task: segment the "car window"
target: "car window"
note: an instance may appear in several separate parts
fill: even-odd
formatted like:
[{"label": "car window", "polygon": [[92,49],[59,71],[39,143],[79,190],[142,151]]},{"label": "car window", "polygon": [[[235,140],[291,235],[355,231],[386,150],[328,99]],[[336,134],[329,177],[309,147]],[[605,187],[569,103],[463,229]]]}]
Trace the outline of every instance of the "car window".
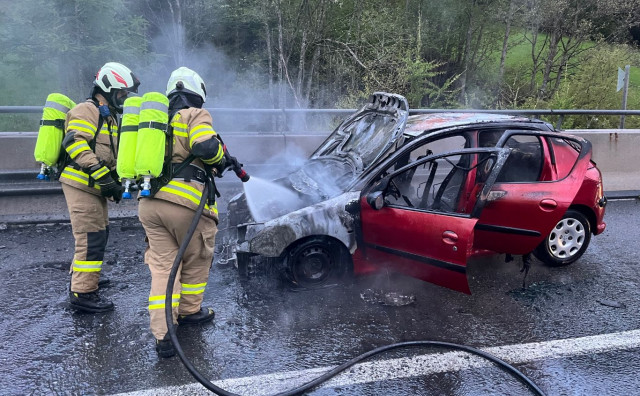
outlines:
[{"label": "car window", "polygon": [[528,135],[513,135],[507,141],[504,147],[510,148],[511,152],[496,182],[499,183],[533,182],[539,180],[542,169],[543,160],[543,152],[540,137]]},{"label": "car window", "polygon": [[410,163],[429,155],[436,154],[434,155],[441,154],[448,152],[458,151],[464,148],[468,148],[467,139],[462,135],[454,135],[430,141],[398,157],[398,159],[394,164],[393,169],[396,170]]},{"label": "car window", "polygon": [[426,146],[431,152],[435,154],[439,154],[447,152],[457,151],[462,149],[468,147],[467,140],[464,135],[452,135],[439,139],[429,142]]},{"label": "car window", "polygon": [[571,143],[563,139],[553,138],[549,139],[551,143],[555,161],[556,175],[557,180],[564,179],[569,173],[577,161],[579,154],[579,146]]},{"label": "car window", "polygon": [[491,130],[485,130],[479,131],[478,138],[478,147],[495,147],[498,142],[500,138],[504,133],[505,129],[495,129]]},{"label": "car window", "polygon": [[[496,182],[499,183],[507,183],[530,182],[539,181],[543,167],[543,151],[540,137],[529,135],[512,135],[505,144],[504,147],[511,148],[511,152]],[[502,129],[480,131],[478,137],[478,147],[492,147],[496,145],[504,133]],[[483,173],[478,173],[478,178],[482,177]]]},{"label": "car window", "polygon": [[476,154],[470,153],[461,155],[451,155],[435,159],[408,169],[391,178],[385,194],[385,200],[388,205],[393,206],[450,213],[463,213],[466,206],[465,200],[464,188],[468,173],[472,170],[470,166],[472,160]]}]

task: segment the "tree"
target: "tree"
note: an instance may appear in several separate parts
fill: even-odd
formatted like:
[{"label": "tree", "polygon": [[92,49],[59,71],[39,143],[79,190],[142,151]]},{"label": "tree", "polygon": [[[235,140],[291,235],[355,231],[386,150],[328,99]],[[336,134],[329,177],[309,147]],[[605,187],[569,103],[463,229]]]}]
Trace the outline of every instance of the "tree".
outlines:
[{"label": "tree", "polygon": [[631,12],[638,7],[638,0],[529,0],[528,10],[529,32],[528,38],[531,44],[532,64],[530,85],[532,92],[537,86],[537,97],[543,99],[551,97],[558,87],[564,73],[569,73],[578,65],[572,61],[593,47],[588,42],[604,43],[615,41],[628,33],[630,27],[637,24],[637,19]]}]

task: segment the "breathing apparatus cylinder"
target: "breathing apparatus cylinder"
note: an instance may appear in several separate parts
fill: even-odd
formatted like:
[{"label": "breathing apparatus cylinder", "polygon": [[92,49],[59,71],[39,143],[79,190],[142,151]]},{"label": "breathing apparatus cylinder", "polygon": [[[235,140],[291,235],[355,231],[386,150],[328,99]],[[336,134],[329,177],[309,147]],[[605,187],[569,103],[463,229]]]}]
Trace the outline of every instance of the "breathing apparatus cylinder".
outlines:
[{"label": "breathing apparatus cylinder", "polygon": [[163,94],[158,92],[149,92],[144,95],[142,103],[140,107],[138,133],[135,151],[135,166],[134,164],[135,175],[143,177],[143,182],[142,189],[140,193],[141,197],[149,196],[151,187],[151,179],[161,175],[164,162],[169,99]]},{"label": "breathing apparatus cylinder", "polygon": [[52,167],[57,163],[62,149],[61,145],[64,134],[64,124],[67,112],[77,104],[63,94],[57,93],[48,94],[45,104],[34,151],[35,160],[42,163],[40,172],[36,178],[40,180],[50,180],[49,175]]},{"label": "breathing apparatus cylinder", "polygon": [[125,190],[122,197],[124,199],[131,199],[132,197],[130,190],[131,186],[135,184],[136,175],[135,168],[135,161],[138,131],[140,107],[143,100],[143,97],[128,97],[123,104],[123,113],[120,131],[120,140],[118,146],[117,164],[116,169],[123,182]]}]

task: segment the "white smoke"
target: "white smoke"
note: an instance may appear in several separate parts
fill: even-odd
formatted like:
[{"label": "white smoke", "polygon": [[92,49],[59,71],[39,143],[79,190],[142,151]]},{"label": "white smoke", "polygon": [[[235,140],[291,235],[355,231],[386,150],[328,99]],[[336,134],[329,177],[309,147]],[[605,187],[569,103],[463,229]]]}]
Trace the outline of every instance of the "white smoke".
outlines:
[{"label": "white smoke", "polygon": [[[152,39],[151,45],[153,61],[140,74],[142,92],[157,91],[164,93],[170,73],[178,67],[185,66],[197,72],[205,81],[207,97],[204,107],[208,109],[254,109],[254,111],[214,111],[214,128],[233,132],[240,131],[264,132],[276,130],[302,132],[309,128],[306,115],[284,115],[280,112],[268,112],[264,109],[278,109],[277,104],[284,99],[286,107],[296,107],[289,86],[282,87],[277,84],[269,84],[269,76],[266,71],[254,67],[250,70],[237,71],[237,64],[224,53],[209,43],[202,44],[195,48],[185,47],[186,35],[184,27],[173,24],[162,29],[161,34]],[[278,92],[285,92],[285,98],[277,99]],[[302,107],[306,107],[308,103],[302,103]]]}]

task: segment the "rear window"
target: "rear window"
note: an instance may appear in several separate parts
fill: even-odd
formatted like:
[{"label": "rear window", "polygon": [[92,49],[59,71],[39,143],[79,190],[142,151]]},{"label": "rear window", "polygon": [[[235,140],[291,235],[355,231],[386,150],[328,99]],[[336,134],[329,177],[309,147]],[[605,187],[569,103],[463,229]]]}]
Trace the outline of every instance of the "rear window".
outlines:
[{"label": "rear window", "polygon": [[576,162],[579,154],[579,146],[576,144],[566,140],[557,138],[550,138],[555,159],[557,179],[560,180],[568,176]]}]

